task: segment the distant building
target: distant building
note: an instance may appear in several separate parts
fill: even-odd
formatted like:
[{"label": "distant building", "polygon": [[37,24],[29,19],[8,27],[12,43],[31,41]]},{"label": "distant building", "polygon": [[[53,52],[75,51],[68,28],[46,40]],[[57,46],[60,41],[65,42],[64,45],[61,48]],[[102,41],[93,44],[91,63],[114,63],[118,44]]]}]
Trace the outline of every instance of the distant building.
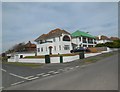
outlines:
[{"label": "distant building", "polygon": [[120,40],[118,37],[110,37],[110,40],[114,41],[115,40]]},{"label": "distant building", "polygon": [[120,38],[116,37],[109,37],[102,35],[98,35],[100,36],[96,37],[97,41],[97,44],[101,43],[112,42],[115,40],[120,40]]},{"label": "distant building", "polygon": [[21,51],[11,52],[12,53],[7,53],[7,57],[9,58],[13,57],[18,58],[24,58],[26,56],[35,56],[36,54],[36,45],[32,43],[30,41],[24,45],[21,49],[23,49]]},{"label": "distant building", "polygon": [[25,51],[29,52],[33,52],[31,51],[35,52],[36,50],[36,44],[34,44],[29,41],[26,45],[25,43]]},{"label": "distant building", "polygon": [[97,41],[97,44],[109,42],[112,42],[112,40],[106,36],[102,35],[98,35],[100,36],[96,37]]}]

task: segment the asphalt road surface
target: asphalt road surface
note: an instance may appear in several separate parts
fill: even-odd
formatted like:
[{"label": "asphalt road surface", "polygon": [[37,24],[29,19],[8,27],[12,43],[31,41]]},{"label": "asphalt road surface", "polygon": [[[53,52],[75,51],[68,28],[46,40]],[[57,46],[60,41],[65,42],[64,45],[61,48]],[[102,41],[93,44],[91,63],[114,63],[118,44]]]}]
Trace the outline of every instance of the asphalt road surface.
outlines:
[{"label": "asphalt road surface", "polygon": [[[12,86],[5,89],[6,90],[40,90],[117,90],[118,88],[118,54],[116,54],[114,55],[103,59],[98,62],[85,65],[79,66],[77,66],[77,64],[71,67],[70,66],[61,70],[59,70],[63,67],[59,67],[59,69],[56,73],[55,75],[51,75],[52,71],[48,71],[50,72],[46,74],[41,74],[43,78],[39,78],[35,80],[26,82],[21,84]],[[63,71],[65,72],[60,73],[58,72]],[[22,77],[25,78],[26,78],[27,77]],[[68,71],[67,69],[68,67]],[[16,77],[15,75],[14,77]],[[21,79],[23,78],[19,78]],[[27,79],[23,79],[25,80]],[[24,80],[20,80],[22,81]],[[55,74],[55,71],[54,72]]]}]

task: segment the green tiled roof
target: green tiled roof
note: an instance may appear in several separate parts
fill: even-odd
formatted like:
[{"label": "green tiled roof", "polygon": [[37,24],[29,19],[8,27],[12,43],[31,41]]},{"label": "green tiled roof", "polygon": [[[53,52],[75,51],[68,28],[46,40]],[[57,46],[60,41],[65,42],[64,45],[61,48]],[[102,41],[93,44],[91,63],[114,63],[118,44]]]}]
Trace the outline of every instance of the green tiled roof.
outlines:
[{"label": "green tiled roof", "polygon": [[95,36],[93,36],[85,32],[83,32],[78,30],[71,34],[72,37],[77,37],[82,36],[86,37],[95,38]]}]

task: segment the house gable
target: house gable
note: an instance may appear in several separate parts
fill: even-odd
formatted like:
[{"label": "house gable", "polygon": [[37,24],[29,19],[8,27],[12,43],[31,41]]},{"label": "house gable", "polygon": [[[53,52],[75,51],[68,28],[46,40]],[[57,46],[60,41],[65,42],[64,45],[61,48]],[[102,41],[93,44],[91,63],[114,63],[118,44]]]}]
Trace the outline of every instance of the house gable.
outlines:
[{"label": "house gable", "polygon": [[58,28],[53,30],[52,30],[48,33],[47,34],[43,34],[40,36],[35,40],[36,42],[42,40],[51,39],[52,38],[61,36],[63,34],[69,34],[70,36],[70,33],[64,30]]}]

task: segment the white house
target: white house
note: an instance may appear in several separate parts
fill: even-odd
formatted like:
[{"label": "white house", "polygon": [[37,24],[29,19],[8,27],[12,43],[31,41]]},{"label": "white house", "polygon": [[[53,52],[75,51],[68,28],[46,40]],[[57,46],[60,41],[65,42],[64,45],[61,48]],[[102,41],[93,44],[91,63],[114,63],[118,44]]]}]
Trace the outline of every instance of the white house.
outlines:
[{"label": "white house", "polygon": [[112,42],[112,40],[106,36],[102,35],[99,35],[97,38],[97,44],[109,42]]},{"label": "white house", "polygon": [[70,53],[70,50],[74,49],[76,47],[94,47],[96,45],[96,41],[95,37],[87,33],[79,31],[77,31],[71,34],[68,32],[64,30],[62,30],[58,28],[54,30],[53,30],[46,34],[43,34],[40,36],[35,40],[37,43],[37,55],[55,54],[63,54]]},{"label": "white house", "polygon": [[63,54],[70,53],[70,50],[72,50],[71,37],[70,33],[64,30],[62,30],[58,28],[54,30],[53,30],[46,34],[44,34],[40,36],[35,40],[37,43],[37,55],[41,55],[52,54]]},{"label": "white house", "polygon": [[95,36],[93,36],[85,32],[83,32],[78,30],[76,31],[75,32],[71,34],[72,38],[73,49],[76,47],[94,47],[96,44],[96,40]]}]

